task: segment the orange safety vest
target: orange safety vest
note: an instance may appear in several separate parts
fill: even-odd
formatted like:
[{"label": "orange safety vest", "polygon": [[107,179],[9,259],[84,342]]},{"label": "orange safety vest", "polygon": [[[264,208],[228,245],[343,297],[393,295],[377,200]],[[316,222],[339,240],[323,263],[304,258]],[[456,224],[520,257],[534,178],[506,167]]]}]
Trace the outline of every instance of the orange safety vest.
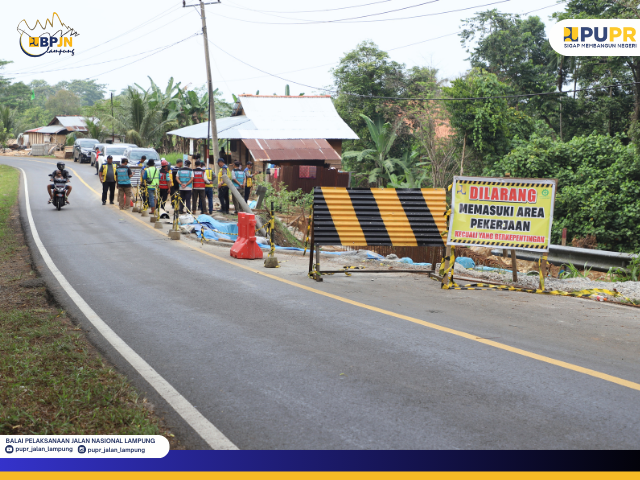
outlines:
[{"label": "orange safety vest", "polygon": [[159,183],[160,189],[167,189],[171,187],[172,183],[171,172],[162,172],[161,170],[160,174]]}]

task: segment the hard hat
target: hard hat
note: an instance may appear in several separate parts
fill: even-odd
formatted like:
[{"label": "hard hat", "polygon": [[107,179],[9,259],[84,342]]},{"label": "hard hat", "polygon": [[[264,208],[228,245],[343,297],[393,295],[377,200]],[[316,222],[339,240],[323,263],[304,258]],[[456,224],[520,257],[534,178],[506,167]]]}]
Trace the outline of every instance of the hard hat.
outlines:
[{"label": "hard hat", "polygon": [[164,159],[162,159],[161,162],[161,166],[165,166],[169,165],[169,162]]}]

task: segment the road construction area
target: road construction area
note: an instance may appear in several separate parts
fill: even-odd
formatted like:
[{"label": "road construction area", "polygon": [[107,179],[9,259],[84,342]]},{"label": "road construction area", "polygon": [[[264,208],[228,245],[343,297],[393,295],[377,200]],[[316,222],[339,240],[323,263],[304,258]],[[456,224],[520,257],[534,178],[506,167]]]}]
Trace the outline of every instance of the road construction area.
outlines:
[{"label": "road construction area", "polygon": [[333,275],[318,283],[308,278],[308,257],[278,253],[281,268],[265,270],[261,260],[240,260],[229,257],[229,248],[188,239],[173,241],[146,218],[101,203],[99,179],[91,168],[68,161],[74,188],[68,205],[58,212],[48,203],[47,185],[57,160],[0,157],[0,162],[21,169],[20,200],[22,223],[35,263],[53,295],[108,360],[154,403],[172,430],[189,449],[637,449],[640,444],[640,309],[581,299],[503,291],[441,290],[439,281],[414,273]]}]

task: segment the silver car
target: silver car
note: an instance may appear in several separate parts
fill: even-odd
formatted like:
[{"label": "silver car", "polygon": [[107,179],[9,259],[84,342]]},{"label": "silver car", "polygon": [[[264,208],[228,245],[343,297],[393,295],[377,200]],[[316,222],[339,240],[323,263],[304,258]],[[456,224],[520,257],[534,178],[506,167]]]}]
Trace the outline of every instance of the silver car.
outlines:
[{"label": "silver car", "polygon": [[140,165],[141,160],[142,156],[146,156],[147,160],[153,159],[158,167],[160,162],[160,157],[156,150],[152,148],[148,148],[128,147],[124,152],[123,156],[127,158],[130,166],[135,166]]}]

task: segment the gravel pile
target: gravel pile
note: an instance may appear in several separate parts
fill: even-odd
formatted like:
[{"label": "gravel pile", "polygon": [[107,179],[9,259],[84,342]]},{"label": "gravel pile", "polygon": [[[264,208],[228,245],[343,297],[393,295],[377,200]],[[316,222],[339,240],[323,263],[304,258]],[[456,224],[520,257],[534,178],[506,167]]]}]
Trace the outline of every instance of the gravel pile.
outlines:
[{"label": "gravel pile", "polygon": [[[580,278],[560,279],[548,277],[545,280],[545,290],[549,291],[554,290],[570,292],[593,289],[604,289],[613,291],[614,289],[623,295],[633,300],[640,300],[640,282],[612,282],[594,281],[587,278]],[[468,269],[463,268],[460,264],[456,264],[455,269],[455,274],[482,279],[499,282],[509,285],[516,285],[523,288],[536,289],[539,287],[539,279],[538,275],[527,275],[519,272],[517,285],[512,282],[512,273],[485,272]],[[608,298],[613,299],[613,297],[607,296]]]}]

